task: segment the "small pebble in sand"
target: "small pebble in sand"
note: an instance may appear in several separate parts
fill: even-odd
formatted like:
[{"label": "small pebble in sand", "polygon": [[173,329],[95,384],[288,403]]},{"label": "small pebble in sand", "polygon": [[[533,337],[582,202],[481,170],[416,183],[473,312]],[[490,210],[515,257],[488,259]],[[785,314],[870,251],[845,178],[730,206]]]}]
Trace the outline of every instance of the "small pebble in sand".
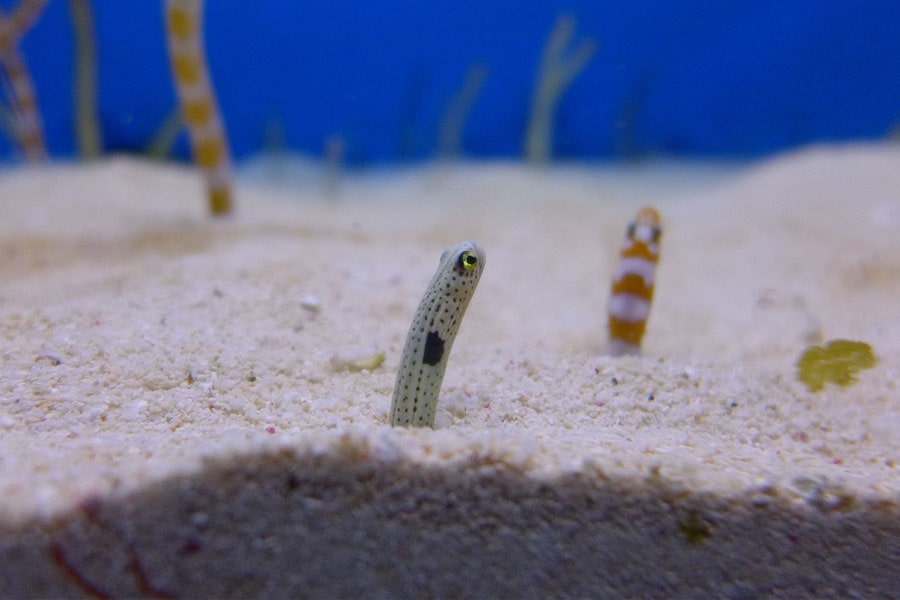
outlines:
[{"label": "small pebble in sand", "polygon": [[334,371],[344,371],[357,372],[365,370],[371,371],[377,369],[385,361],[385,353],[374,347],[370,346],[365,348],[358,348],[340,352],[332,356],[329,363]]},{"label": "small pebble in sand", "polygon": [[54,366],[58,366],[62,364],[62,360],[55,356],[47,354],[42,354],[38,356],[37,360],[43,360]]},{"label": "small pebble in sand", "polygon": [[311,294],[308,294],[303,296],[300,300],[300,306],[304,309],[310,312],[317,313],[321,310],[321,301],[315,296]]}]

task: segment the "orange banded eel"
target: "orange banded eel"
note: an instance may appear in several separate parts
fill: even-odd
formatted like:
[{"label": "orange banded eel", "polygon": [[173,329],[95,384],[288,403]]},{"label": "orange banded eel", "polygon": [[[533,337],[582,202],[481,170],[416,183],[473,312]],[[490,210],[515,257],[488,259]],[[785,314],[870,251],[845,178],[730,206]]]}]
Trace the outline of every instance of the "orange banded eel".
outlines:
[{"label": "orange banded eel", "polygon": [[660,216],[653,207],[644,207],[637,214],[636,218],[627,228],[626,239],[620,255],[620,261],[612,283],[608,308],[609,352],[614,356],[639,354],[641,342],[649,315],[654,291],[655,271],[659,256],[659,245],[662,231]]},{"label": "orange banded eel", "polygon": [[203,0],[166,0],[169,51],[172,73],[184,120],[188,129],[195,163],[203,170],[206,178],[211,212],[215,215],[229,214],[232,204],[232,181],[230,152],[224,127],[210,78],[205,56],[202,29]]}]

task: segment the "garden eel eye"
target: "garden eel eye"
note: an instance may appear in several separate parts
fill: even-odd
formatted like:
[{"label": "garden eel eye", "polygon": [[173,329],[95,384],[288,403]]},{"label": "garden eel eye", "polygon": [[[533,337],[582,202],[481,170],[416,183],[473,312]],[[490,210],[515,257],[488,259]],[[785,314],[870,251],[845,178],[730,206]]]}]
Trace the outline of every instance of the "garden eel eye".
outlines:
[{"label": "garden eel eye", "polygon": [[626,235],[628,239],[633,239],[635,238],[637,223],[633,222],[629,224],[627,228]]},{"label": "garden eel eye", "polygon": [[478,262],[477,255],[471,251],[465,251],[460,254],[457,263],[458,268],[464,271],[471,271],[476,268]]}]

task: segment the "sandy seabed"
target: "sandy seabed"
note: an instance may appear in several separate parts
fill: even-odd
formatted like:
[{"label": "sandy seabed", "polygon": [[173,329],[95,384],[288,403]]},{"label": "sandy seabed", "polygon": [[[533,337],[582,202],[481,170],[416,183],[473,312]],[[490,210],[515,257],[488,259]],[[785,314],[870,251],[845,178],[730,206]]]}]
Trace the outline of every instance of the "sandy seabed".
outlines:
[{"label": "sandy seabed", "polygon": [[[339,189],[241,184],[236,215],[217,221],[206,216],[201,181],[192,170],[119,158],[90,165],[7,171],[0,183],[0,596],[177,597],[606,597],[895,596],[900,595],[900,148],[884,144],[813,148],[749,166],[653,163],[623,167],[581,166],[534,171],[517,164],[468,164],[343,177]],[[454,346],[433,430],[392,429],[387,423],[394,378],[410,319],[444,248],[474,238],[487,248],[487,267]],[[626,224],[645,203],[659,208],[665,227],[653,309],[642,357],[611,358],[605,354],[605,302]],[[806,347],[837,337],[866,341],[879,360],[855,385],[812,393],[795,378],[795,363]],[[386,361],[371,371],[345,368],[381,352]]]}]

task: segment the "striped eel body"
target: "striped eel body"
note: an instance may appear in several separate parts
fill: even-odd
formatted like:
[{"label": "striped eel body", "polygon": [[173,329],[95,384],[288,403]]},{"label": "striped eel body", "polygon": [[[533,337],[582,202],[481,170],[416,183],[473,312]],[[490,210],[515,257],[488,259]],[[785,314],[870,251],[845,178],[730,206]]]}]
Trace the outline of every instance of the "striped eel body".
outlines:
[{"label": "striped eel body", "polygon": [[629,224],[624,245],[621,251],[619,264],[612,283],[608,308],[609,352],[612,356],[633,355],[640,354],[641,341],[645,331],[653,297],[656,267],[659,257],[661,233],[661,218],[653,207],[645,207],[638,212],[634,221]]},{"label": "striped eel body", "polygon": [[443,251],[438,268],[417,309],[405,343],[391,405],[391,425],[433,427],[437,402],[449,355],[464,314],[481,276],[485,263],[485,252],[476,242],[466,241]]},{"label": "striped eel body", "polygon": [[166,4],[169,51],[172,73],[184,120],[188,129],[195,162],[204,172],[207,183],[210,210],[215,216],[229,213],[232,206],[232,181],[230,152],[224,127],[210,78],[205,56],[202,29],[203,0],[167,0]]},{"label": "striped eel body", "polygon": [[42,161],[48,157],[44,138],[43,125],[38,106],[38,101],[30,71],[24,57],[18,47],[21,40],[38,19],[46,6],[48,0],[23,0],[9,16],[0,8],[0,67],[8,79],[7,93],[9,97],[14,134],[23,153],[28,161]]}]

